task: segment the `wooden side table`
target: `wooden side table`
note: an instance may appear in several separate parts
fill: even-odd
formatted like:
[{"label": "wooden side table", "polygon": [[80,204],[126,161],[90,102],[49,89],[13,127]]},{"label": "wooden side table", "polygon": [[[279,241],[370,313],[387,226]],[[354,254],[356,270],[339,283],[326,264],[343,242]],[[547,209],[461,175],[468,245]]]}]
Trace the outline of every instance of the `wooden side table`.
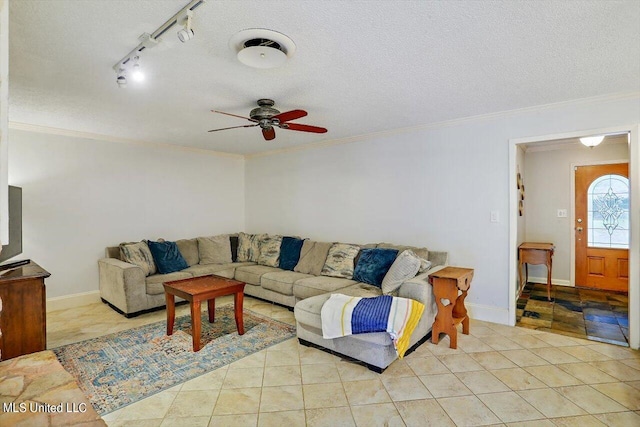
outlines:
[{"label": "wooden side table", "polygon": [[463,326],[462,332],[467,335],[469,334],[469,319],[464,302],[472,280],[474,272],[473,269],[454,267],[447,267],[434,273],[429,276],[429,282],[432,284],[436,301],[438,311],[432,329],[432,343],[438,344],[440,333],[446,333],[450,338],[450,348],[457,349],[457,327],[461,322]]},{"label": "wooden side table", "polygon": [[550,292],[551,286],[552,264],[552,259],[555,247],[554,247],[553,243],[545,243],[523,242],[518,249],[519,267],[518,269],[520,290],[523,286],[522,277],[522,266],[525,265],[525,285],[528,281],[528,264],[537,265],[545,265],[547,268],[547,296],[549,301],[551,301]]}]

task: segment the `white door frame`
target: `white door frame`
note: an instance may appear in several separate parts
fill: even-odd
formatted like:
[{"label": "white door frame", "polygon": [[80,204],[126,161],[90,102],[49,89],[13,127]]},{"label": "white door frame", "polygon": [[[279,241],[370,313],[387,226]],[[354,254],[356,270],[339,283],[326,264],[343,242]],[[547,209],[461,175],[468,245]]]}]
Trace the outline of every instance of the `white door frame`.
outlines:
[{"label": "white door frame", "polygon": [[631,189],[630,202],[630,216],[629,277],[629,334],[630,348],[639,349],[640,345],[640,124],[633,125],[593,129],[564,133],[522,138],[514,138],[509,140],[509,299],[509,319],[511,325],[515,325],[517,295],[516,291],[517,281],[517,237],[518,215],[518,199],[516,178],[517,146],[523,144],[565,139],[572,139],[595,134],[611,134],[629,132],[629,176]]}]

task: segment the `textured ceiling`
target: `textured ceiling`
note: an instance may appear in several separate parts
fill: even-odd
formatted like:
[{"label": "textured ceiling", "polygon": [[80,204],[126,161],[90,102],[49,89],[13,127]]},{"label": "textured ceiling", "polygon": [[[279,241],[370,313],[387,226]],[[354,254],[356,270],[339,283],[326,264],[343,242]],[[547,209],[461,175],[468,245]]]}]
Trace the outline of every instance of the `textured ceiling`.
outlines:
[{"label": "textured ceiling", "polygon": [[[489,113],[607,94],[640,91],[640,1],[515,1],[493,2],[471,1],[208,1],[194,11],[195,38],[184,45],[177,40],[175,27],[165,34],[160,44],[140,57],[148,79],[142,84],[118,88],[112,66],[137,45],[140,34],[152,32],[186,4],[188,0],[70,0],[10,0],[10,100],[9,121],[100,134],[115,137],[182,145],[223,152],[249,154]],[[296,42],[297,52],[283,67],[265,70],[250,68],[238,62],[228,43],[233,35],[246,28],[266,28],[286,34]],[[210,113],[211,108],[246,116],[259,98],[273,98],[281,112],[302,107],[310,114],[297,122],[326,127],[330,132],[319,135],[278,129],[275,141],[265,142],[258,128],[237,129],[209,134],[208,129],[248,124],[240,119]]]}]

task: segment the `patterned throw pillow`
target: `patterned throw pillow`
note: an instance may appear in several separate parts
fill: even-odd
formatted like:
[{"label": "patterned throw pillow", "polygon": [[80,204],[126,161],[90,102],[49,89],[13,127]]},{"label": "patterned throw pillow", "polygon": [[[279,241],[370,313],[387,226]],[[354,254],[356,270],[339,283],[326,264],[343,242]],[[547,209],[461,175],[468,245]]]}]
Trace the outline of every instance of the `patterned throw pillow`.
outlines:
[{"label": "patterned throw pillow", "polygon": [[147,244],[145,241],[134,243],[120,244],[120,255],[122,261],[136,265],[140,267],[146,276],[148,276],[156,273],[156,266],[154,262],[153,257]]},{"label": "patterned throw pillow", "polygon": [[330,249],[323,268],[321,274],[326,276],[352,279],[354,271],[354,260],[360,250],[360,246],[341,243],[334,243]]},{"label": "patterned throw pillow", "polygon": [[360,250],[359,258],[356,264],[353,277],[357,281],[371,284],[378,287],[382,287],[382,282],[389,269],[396,259],[398,252],[396,249],[369,248]]},{"label": "patterned throw pillow", "polygon": [[382,280],[382,290],[383,294],[391,294],[396,290],[407,280],[409,280],[416,276],[421,266],[421,260],[412,250],[405,250],[399,255],[397,257]]},{"label": "patterned throw pillow", "polygon": [[260,252],[260,248],[259,243],[262,238],[266,237],[266,234],[249,234],[240,232],[238,236],[238,251],[237,262],[257,262]]},{"label": "patterned throw pillow", "polygon": [[274,267],[279,267],[280,248],[282,241],[282,236],[272,235],[267,235],[260,240],[259,255],[257,260],[258,264]]},{"label": "patterned throw pillow", "polygon": [[150,251],[152,255],[159,274],[167,274],[188,268],[188,264],[180,252],[176,242],[167,241],[157,242],[148,240],[147,243]]}]

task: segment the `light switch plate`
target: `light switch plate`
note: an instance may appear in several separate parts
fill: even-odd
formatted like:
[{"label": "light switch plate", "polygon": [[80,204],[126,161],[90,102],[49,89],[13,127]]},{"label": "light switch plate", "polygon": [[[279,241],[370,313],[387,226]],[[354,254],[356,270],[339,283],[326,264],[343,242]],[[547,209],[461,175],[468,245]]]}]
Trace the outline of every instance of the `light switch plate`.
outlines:
[{"label": "light switch plate", "polygon": [[499,212],[494,210],[495,211],[491,211],[490,217],[490,221],[493,223],[495,223],[499,222]]},{"label": "light switch plate", "polygon": [[565,209],[558,209],[557,212],[557,217],[560,218],[566,218],[567,216],[567,210]]}]

